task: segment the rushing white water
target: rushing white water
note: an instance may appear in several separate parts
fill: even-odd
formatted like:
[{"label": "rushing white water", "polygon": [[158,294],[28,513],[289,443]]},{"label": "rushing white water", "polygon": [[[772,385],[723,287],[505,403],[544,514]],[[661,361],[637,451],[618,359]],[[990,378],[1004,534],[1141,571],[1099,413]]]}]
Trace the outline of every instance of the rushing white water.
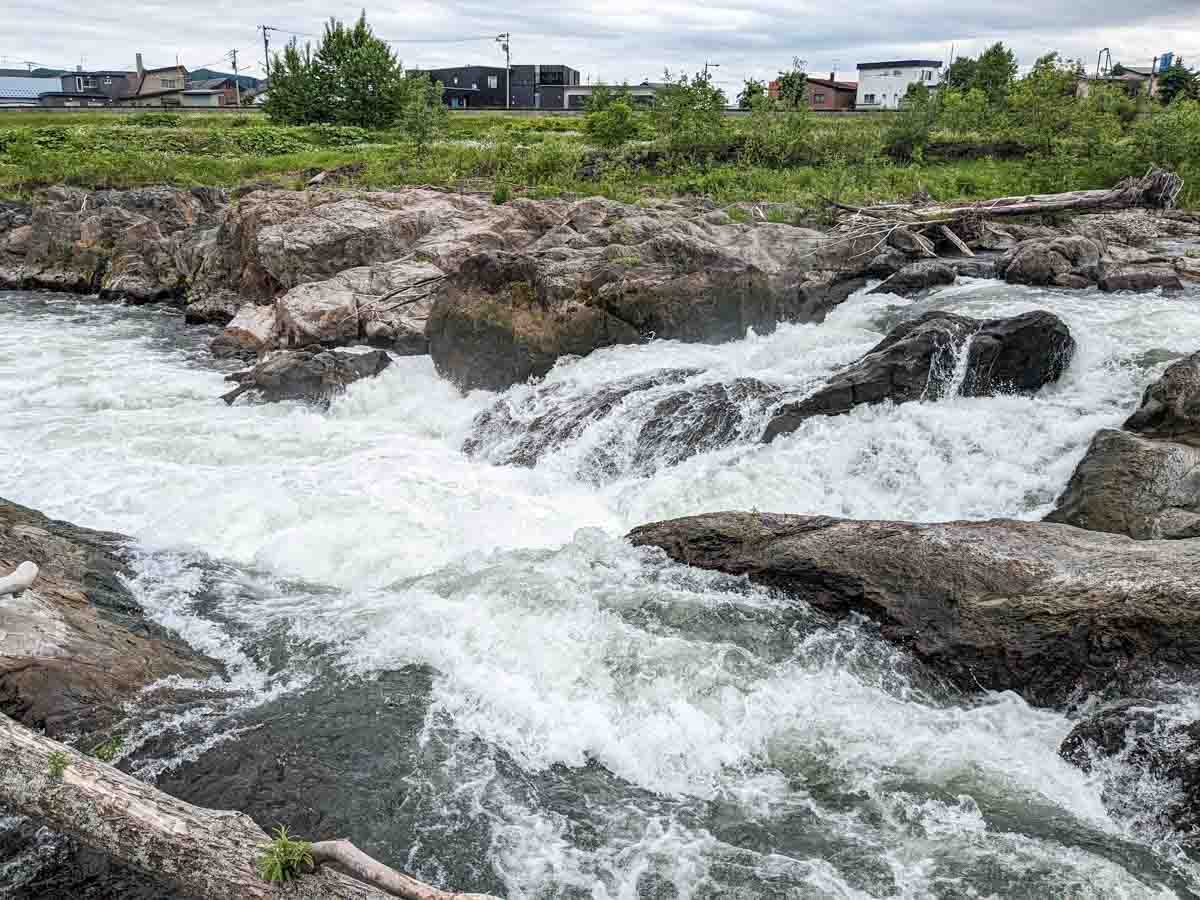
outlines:
[{"label": "rushing white water", "polygon": [[[1033,397],[961,398],[861,410],[811,422],[767,447],[747,441],[653,473],[595,479],[584,469],[589,449],[638,418],[633,406],[603,420],[529,469],[495,466],[459,452],[474,419],[496,396],[460,397],[423,358],[399,360],[379,378],[354,385],[327,413],[290,404],[223,406],[221,377],[173,312],[92,304],[75,298],[0,294],[0,495],[77,523],[132,534],[144,549],[134,587],[150,614],[229,666],[241,709],[307,690],[327,676],[300,661],[270,671],[255,648],[282,627],[295,645],[314,646],[343,673],[371,674],[418,664],[435,672],[418,745],[438,760],[407,775],[420,821],[399,840],[415,869],[454,880],[474,871],[435,836],[462,835],[463,819],[486,823],[482,866],[510,897],[1171,897],[1200,889],[1200,875],[1167,835],[1104,811],[1101,775],[1085,775],[1056,756],[1072,722],[1005,694],[970,702],[952,694],[859,623],[829,628],[778,599],[733,579],[681,569],[620,540],[634,524],[722,508],[928,520],[1045,514],[1096,430],[1120,422],[1171,355],[1195,351],[1200,340],[1200,298],[1038,291],[980,282],[957,286],[923,304],[983,318],[1045,307],[1067,320],[1080,349],[1063,381]],[[559,366],[546,380],[580,398],[613,380],[666,367],[703,369],[695,384],[750,376],[784,386],[806,385],[872,346],[898,315],[895,297],[855,296],[824,322],[718,347],[664,343],[607,350]],[[195,710],[143,725],[135,746],[159,729],[195,729],[187,757],[239,736],[235,707],[215,717]],[[216,575],[193,564],[200,554],[236,564]],[[148,776],[181,759],[144,762]]]}]

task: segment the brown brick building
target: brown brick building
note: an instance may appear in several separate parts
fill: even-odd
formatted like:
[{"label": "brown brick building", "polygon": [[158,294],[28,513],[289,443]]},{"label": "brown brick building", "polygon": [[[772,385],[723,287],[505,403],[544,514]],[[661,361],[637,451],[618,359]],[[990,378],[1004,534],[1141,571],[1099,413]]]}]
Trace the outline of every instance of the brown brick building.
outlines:
[{"label": "brown brick building", "polygon": [[[830,73],[830,78],[824,79],[811,77],[807,79],[809,109],[816,111],[833,111],[855,109],[858,82],[842,81],[836,80],[836,73]],[[780,94],[779,80],[772,80],[768,87],[769,96],[773,99],[779,99]]]}]

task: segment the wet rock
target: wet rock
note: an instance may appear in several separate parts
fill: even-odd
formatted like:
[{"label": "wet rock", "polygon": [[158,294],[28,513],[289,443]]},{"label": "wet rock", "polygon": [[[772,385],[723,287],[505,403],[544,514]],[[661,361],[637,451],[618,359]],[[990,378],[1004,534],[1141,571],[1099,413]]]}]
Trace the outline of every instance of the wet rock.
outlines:
[{"label": "wet rock", "polygon": [[1023,241],[1003,254],[997,262],[997,273],[1009,283],[1044,286],[1051,285],[1075,287],[1082,278],[1089,284],[1097,282],[1103,275],[1101,260],[1104,248],[1093,239],[1079,235],[1070,235],[1047,240],[1040,238]]},{"label": "wet rock", "polygon": [[911,297],[935,287],[953,284],[957,277],[955,269],[946,263],[939,260],[928,260],[908,264],[871,291],[872,294],[886,293],[904,297]]},{"label": "wet rock", "polygon": [[1109,293],[1126,291],[1131,292],[1145,292],[1157,289],[1165,291],[1175,291],[1182,290],[1183,286],[1177,275],[1171,272],[1145,269],[1106,275],[1099,281],[1099,286],[1102,291]]},{"label": "wet rock", "polygon": [[[883,402],[903,403],[918,400],[936,400],[952,389],[965,396],[988,396],[1002,391],[1032,393],[1062,376],[1074,354],[1075,344],[1065,324],[1050,312],[1037,311],[1006,319],[982,321],[935,310],[899,326],[859,360],[832,377],[825,385],[805,399],[780,406],[769,423],[763,436],[764,443],[795,430],[808,418],[843,414],[858,406]],[[960,382],[954,382],[959,355],[969,339],[970,346]]]},{"label": "wet rock", "polygon": [[997,278],[997,268],[995,259],[963,258],[957,258],[943,260],[958,276],[985,279]]},{"label": "wet rock", "polygon": [[1153,441],[1122,431],[1106,429],[1096,435],[1047,521],[1068,523],[1082,528],[1127,535],[1137,539],[1171,539],[1200,537],[1200,448],[1167,441]]},{"label": "wet rock", "polygon": [[236,315],[229,323],[221,334],[214,338],[210,348],[214,355],[221,357],[239,356],[244,357],[254,357],[275,345],[278,333],[277,313],[273,305],[262,306],[253,304],[244,304],[238,310]]},{"label": "wet rock", "polygon": [[146,620],[124,580],[130,574],[120,554],[124,539],[118,535],[93,531],[50,519],[31,509],[0,499],[0,567],[6,574],[27,559],[41,567],[32,588],[0,602],[0,710],[23,724],[56,738],[102,730],[124,716],[123,704],[150,683],[170,675],[202,679],[220,672],[216,665],[193,652],[174,635]]},{"label": "wet rock", "polygon": [[219,294],[187,304],[184,309],[185,321],[189,324],[213,324],[226,325],[235,318],[243,305],[241,298],[231,294]]},{"label": "wet rock", "polygon": [[875,278],[888,278],[903,269],[910,261],[907,254],[893,247],[888,247],[872,258],[864,271],[864,275]]},{"label": "wet rock", "polygon": [[[1186,845],[1194,849],[1200,843],[1200,722],[1181,722],[1168,717],[1150,703],[1133,700],[1115,704],[1096,713],[1076,725],[1059,748],[1062,757],[1087,773],[1106,768],[1103,799],[1115,818],[1149,820],[1157,829],[1174,831],[1182,836]],[[1171,787],[1167,791],[1149,793],[1145,790],[1147,778],[1163,781]],[[1106,763],[1118,761],[1119,765],[1109,767]],[[1147,798],[1152,805],[1147,809]]]},{"label": "wet rock", "polygon": [[1098,432],[1047,520],[1144,539],[1200,537],[1200,352],[1172,364],[1144,393],[1141,406],[1126,422],[1122,431],[1108,429]]},{"label": "wet rock", "polygon": [[629,534],[634,546],[662,548],[670,558],[693,566],[739,575],[784,592],[836,617],[858,612],[878,621],[884,637],[902,645],[964,690],[1014,690],[1035,704],[1056,704],[1106,683],[1117,669],[1200,664],[1200,541],[1144,541],[1054,524],[1007,520],[923,524],[734,512],[701,515],[643,526]]},{"label": "wet rock", "polygon": [[386,351],[376,350],[360,353],[326,350],[303,349],[276,352],[268,356],[249,369],[229,375],[225,378],[239,386],[222,397],[230,405],[244,393],[252,392],[267,402],[295,400],[324,404],[351,383],[380,374],[392,363]]},{"label": "wet rock", "polygon": [[1176,441],[1200,447],[1200,351],[1170,365],[1161,377],[1144,391],[1140,408],[1124,423],[1124,428],[1149,438]]}]

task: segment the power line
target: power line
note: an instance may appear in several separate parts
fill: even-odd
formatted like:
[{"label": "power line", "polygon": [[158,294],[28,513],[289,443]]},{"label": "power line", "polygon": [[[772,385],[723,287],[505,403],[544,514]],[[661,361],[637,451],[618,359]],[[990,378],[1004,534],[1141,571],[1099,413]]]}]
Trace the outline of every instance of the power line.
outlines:
[{"label": "power line", "polygon": [[[422,43],[439,44],[469,43],[494,40],[495,35],[482,35],[451,38],[422,38],[390,39],[375,35],[378,39],[390,44]],[[324,35],[298,31],[274,26],[260,26],[268,31],[273,31],[296,36],[302,36],[317,39],[324,37]]]}]

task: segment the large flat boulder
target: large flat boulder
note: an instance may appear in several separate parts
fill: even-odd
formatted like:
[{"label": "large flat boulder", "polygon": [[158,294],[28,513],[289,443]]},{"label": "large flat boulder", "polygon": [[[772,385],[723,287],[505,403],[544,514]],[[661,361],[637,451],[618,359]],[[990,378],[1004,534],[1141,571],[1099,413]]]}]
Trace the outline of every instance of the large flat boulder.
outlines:
[{"label": "large flat boulder", "polygon": [[0,711],[52,737],[94,733],[124,718],[123,704],[156,680],[174,675],[186,678],[206,678],[219,672],[217,665],[195,653],[174,635],[147,621],[125,582],[130,573],[120,553],[125,539],[118,535],[93,531],[52,519],[18,504],[0,499],[0,570],[6,575],[26,559],[40,566],[40,573],[31,588],[18,595],[0,598]]},{"label": "large flat boulder", "polygon": [[[765,443],[792,432],[811,417],[841,415],[861,405],[936,400],[952,391],[964,396],[988,396],[1003,392],[1033,393],[1062,376],[1074,355],[1075,343],[1065,323],[1049,312],[1036,311],[1009,318],[983,321],[936,310],[900,324],[864,356],[829,379],[825,385],[803,399],[781,405],[768,424],[763,436]],[[966,353],[960,369],[960,355]]]},{"label": "large flat boulder", "polygon": [[226,380],[238,385],[222,398],[231,406],[241,395],[251,393],[268,402],[295,400],[326,405],[351,383],[380,374],[390,365],[391,359],[382,349],[363,352],[305,349],[274,352],[267,355],[250,368],[227,376]]},{"label": "large flat boulder", "polygon": [[884,637],[902,645],[964,690],[1014,690],[1035,704],[1059,704],[1076,692],[1100,688],[1120,669],[1200,663],[1200,540],[1143,541],[1056,524],[1008,520],[923,524],[725,511],[639,526],[629,536],[635,546],[660,548],[672,559],[693,566],[749,577],[838,618],[857,612],[877,621]]}]

